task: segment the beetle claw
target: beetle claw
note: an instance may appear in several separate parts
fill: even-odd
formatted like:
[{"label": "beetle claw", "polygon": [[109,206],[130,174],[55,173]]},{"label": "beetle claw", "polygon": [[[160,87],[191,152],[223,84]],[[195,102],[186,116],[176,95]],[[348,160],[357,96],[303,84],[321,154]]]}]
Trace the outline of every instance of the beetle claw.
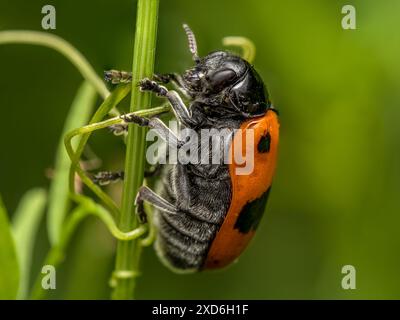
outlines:
[{"label": "beetle claw", "polygon": [[147,78],[143,78],[139,83],[139,86],[141,91],[150,91],[155,93],[159,96],[167,96],[165,95],[169,92],[168,91],[165,87],[160,85],[155,81],[151,80]]}]

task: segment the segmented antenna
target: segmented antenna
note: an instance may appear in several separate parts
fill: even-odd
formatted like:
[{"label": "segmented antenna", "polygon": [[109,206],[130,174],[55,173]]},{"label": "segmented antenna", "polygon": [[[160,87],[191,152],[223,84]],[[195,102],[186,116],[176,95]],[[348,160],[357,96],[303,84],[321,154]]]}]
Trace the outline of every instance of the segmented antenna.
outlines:
[{"label": "segmented antenna", "polygon": [[188,39],[189,49],[190,51],[193,55],[193,59],[194,61],[198,61],[199,59],[197,49],[197,45],[195,36],[193,32],[187,24],[183,24],[183,27]]}]

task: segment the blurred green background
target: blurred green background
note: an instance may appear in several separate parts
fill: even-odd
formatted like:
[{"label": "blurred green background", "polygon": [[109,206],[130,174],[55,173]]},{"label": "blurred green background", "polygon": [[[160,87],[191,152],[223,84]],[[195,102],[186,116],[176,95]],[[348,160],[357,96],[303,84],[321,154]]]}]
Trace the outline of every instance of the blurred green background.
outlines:
[{"label": "blurred green background", "polygon": [[[145,250],[142,261],[142,276],[138,279],[137,297],[142,299],[159,298],[208,298],[241,299],[400,298],[400,169],[400,107],[400,2],[396,0],[377,1],[287,0],[197,0],[161,0],[156,61],[156,72],[183,71],[192,63],[181,24],[187,22],[196,33],[200,54],[222,48],[221,38],[230,35],[241,35],[251,38],[257,46],[255,65],[267,84],[274,104],[281,112],[281,139],[278,169],[267,212],[252,244],[237,263],[226,270],[185,276],[173,274],[161,265],[152,249]],[[0,192],[9,212],[13,212],[24,192],[33,187],[50,185],[44,171],[53,166],[56,147],[69,106],[82,80],[81,76],[67,60],[57,53],[45,48],[22,45],[0,46],[0,147]],[[130,69],[137,2],[132,0],[106,1],[76,1],[0,0],[0,30],[13,29],[41,30],[41,6],[52,3],[57,9],[57,29],[52,32],[68,40],[86,56],[100,75],[105,68]],[[69,249],[66,261],[57,271],[57,289],[48,297],[63,299],[97,299],[109,297],[108,279],[114,265],[115,243],[105,228],[94,219],[89,219],[79,229]],[[122,168],[123,143],[105,131],[91,139],[91,147],[104,161],[103,169]],[[357,30],[342,30],[341,25],[341,7],[346,4],[355,5],[357,12]],[[35,249],[33,274],[38,274],[48,245],[44,222]],[[341,267],[347,264],[354,265],[357,271],[357,290],[341,289]]]}]

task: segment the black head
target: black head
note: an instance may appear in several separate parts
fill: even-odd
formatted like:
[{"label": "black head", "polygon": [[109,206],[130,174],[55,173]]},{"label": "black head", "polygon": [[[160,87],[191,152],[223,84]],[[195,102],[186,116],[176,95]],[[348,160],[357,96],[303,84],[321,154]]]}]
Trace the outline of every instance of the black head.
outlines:
[{"label": "black head", "polygon": [[195,66],[184,73],[182,77],[185,87],[196,101],[215,108],[225,108],[232,113],[232,111],[246,117],[254,117],[262,115],[270,108],[270,104],[267,91],[261,78],[252,66],[246,61],[238,56],[228,52],[222,51],[213,52],[204,57],[199,58],[197,54],[197,45],[193,33],[185,24],[184,27],[189,39],[189,46],[195,62]]}]

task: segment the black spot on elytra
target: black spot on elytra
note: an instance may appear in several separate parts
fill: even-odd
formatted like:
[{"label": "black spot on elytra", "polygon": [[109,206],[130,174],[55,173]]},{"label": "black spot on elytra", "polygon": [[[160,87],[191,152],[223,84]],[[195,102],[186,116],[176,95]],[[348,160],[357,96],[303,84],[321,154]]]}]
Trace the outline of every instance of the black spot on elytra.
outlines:
[{"label": "black spot on elytra", "polygon": [[263,136],[262,136],[258,144],[257,148],[259,152],[264,153],[269,152],[270,150],[271,140],[271,136],[269,132],[268,132]]},{"label": "black spot on elytra", "polygon": [[243,233],[247,233],[251,230],[256,230],[257,227],[263,215],[265,208],[269,195],[271,187],[269,187],[267,191],[260,197],[251,202],[247,203],[242,209],[234,226],[234,228],[239,230],[239,232]]}]

